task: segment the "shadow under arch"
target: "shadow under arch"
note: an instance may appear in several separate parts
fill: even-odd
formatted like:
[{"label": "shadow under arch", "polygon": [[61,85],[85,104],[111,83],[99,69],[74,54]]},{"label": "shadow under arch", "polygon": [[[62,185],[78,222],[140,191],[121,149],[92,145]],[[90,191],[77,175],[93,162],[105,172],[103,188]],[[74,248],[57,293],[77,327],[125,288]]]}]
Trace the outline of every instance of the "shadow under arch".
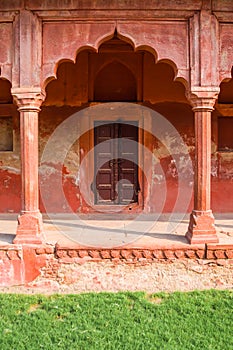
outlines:
[{"label": "shadow under arch", "polygon": [[13,98],[11,94],[11,90],[12,86],[11,82],[7,79],[3,77],[0,76],[0,105],[1,103],[8,104],[12,104],[13,102]]},{"label": "shadow under arch", "polygon": [[233,104],[233,65],[230,74],[231,75],[227,78],[224,78],[220,83],[220,91],[218,97],[218,103],[223,104]]},{"label": "shadow under arch", "polygon": [[94,80],[94,101],[98,101],[102,102],[107,101],[137,101],[137,84],[136,79],[132,71],[124,64],[120,62],[116,59],[106,64],[98,71]]}]

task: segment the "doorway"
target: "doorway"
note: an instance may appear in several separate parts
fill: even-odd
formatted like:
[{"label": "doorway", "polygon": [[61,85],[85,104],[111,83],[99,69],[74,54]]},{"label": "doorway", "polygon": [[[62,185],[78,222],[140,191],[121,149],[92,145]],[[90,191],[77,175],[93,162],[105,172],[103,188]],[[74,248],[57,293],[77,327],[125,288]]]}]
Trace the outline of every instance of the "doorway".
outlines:
[{"label": "doorway", "polygon": [[95,204],[106,205],[126,205],[132,203],[138,203],[138,195],[140,188],[138,178],[138,121],[131,121],[128,123],[104,121],[94,121],[94,144],[95,148],[94,155],[94,179],[92,185],[92,189],[94,193]]}]

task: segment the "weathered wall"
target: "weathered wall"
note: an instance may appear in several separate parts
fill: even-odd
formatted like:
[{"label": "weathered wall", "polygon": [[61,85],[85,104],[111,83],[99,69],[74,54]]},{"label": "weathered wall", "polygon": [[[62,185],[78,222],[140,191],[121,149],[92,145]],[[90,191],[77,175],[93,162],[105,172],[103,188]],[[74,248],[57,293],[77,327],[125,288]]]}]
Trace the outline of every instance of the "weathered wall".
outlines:
[{"label": "weathered wall", "polygon": [[[18,127],[19,119],[16,117],[14,122],[15,126],[15,145],[14,152],[0,152],[0,212],[18,212],[20,209],[20,171],[19,160],[20,156],[19,151],[19,131]],[[232,193],[232,181],[233,177],[232,166],[233,157],[231,152],[217,152],[215,143],[213,141],[212,146],[214,151],[212,155],[212,207],[215,212],[228,212],[232,211],[233,196]],[[176,127],[188,146],[192,160],[194,155],[193,118],[191,108],[185,104],[173,103],[160,103],[155,106],[155,110],[165,116]],[[80,196],[79,189],[76,183],[79,166],[79,148],[76,144],[72,149],[65,160],[63,168],[63,184],[66,197],[69,204],[74,211],[88,211],[88,209]],[[40,152],[43,153],[43,148],[52,132],[60,122],[75,112],[78,108],[62,107],[44,107],[40,116]],[[40,168],[40,181],[47,187],[48,199],[54,211],[67,211],[66,205],[61,201],[57,192],[56,177],[56,173],[61,165],[59,162],[59,156],[54,149],[54,163],[45,165]],[[165,150],[159,148],[155,139],[152,150],[159,158],[163,171],[167,178],[167,197],[164,209],[165,212],[172,211],[177,195],[177,181],[176,172],[172,173],[171,163],[172,157],[167,154]],[[152,178],[151,197],[149,203],[151,210],[155,210],[158,198],[161,198],[160,190],[163,186],[164,177],[156,171],[156,165],[153,167]],[[192,186],[192,171],[188,168],[188,174],[184,163],[184,182],[179,186]],[[173,153],[173,157],[178,162],[185,161],[185,158],[179,152],[179,147]],[[86,134],[86,141],[90,137]],[[43,203],[41,203],[41,208],[43,212]],[[173,142],[172,138],[168,142]]]},{"label": "weathered wall", "polygon": [[[0,166],[0,212],[19,212],[20,208],[20,169],[19,160],[20,156],[19,151],[19,120],[16,116],[15,121],[15,145],[14,152],[1,152],[0,157],[1,161]],[[214,151],[212,155],[212,205],[214,212],[228,212],[232,211],[233,196],[232,193],[232,181],[233,177],[232,166],[233,157],[231,152],[216,152],[216,145],[213,141],[212,146]],[[154,139],[151,150],[159,160],[162,167],[163,173],[160,171],[155,163],[152,173],[152,180],[151,184],[149,205],[152,211],[156,210],[158,201],[164,194],[159,192],[164,189],[164,181],[166,181],[167,191],[166,201],[164,207],[164,212],[169,212],[173,210],[177,196],[177,187],[178,185],[176,173],[171,166],[171,162],[172,158],[162,146],[161,148],[156,139]],[[194,146],[193,117],[191,109],[188,105],[179,103],[158,103],[154,108],[168,119],[178,130],[180,134],[188,146],[192,160],[194,157]],[[67,201],[71,207],[75,212],[79,211],[88,212],[88,208],[80,195],[79,187],[76,183],[79,166],[80,157],[78,145],[76,143],[69,153],[62,168],[63,174],[63,187]],[[39,169],[40,180],[47,192],[47,199],[49,202],[49,207],[55,212],[64,212],[68,210],[67,204],[63,203],[57,190],[58,173],[62,164],[59,163],[59,156],[54,148],[54,163],[49,164],[45,164]],[[50,135],[61,122],[78,110],[77,107],[54,107],[44,107],[40,115],[40,155]],[[179,185],[182,189],[186,186],[193,186],[192,170],[185,168],[185,162],[186,158],[179,152],[179,147],[173,150],[173,158],[183,170]],[[89,136],[85,135],[82,141],[88,143]],[[172,138],[165,141],[169,144],[175,141]],[[42,212],[44,209],[42,201],[40,205]],[[191,203],[187,210],[191,210],[192,204]],[[178,209],[182,212],[182,206]]]},{"label": "weathered wall", "polygon": [[11,80],[12,76],[12,56],[13,36],[13,23],[7,21],[6,17],[6,22],[2,22],[2,24],[0,20],[0,38],[4,38],[4,40],[1,39],[0,60],[0,66],[1,72],[0,70],[0,75],[10,80]]},{"label": "weathered wall", "polygon": [[[11,99],[9,95],[9,91],[10,85],[6,85],[4,80],[4,82],[2,85],[0,81],[0,87],[3,91],[2,98],[4,95],[4,104],[0,104],[0,115],[4,117],[12,117],[12,124],[7,127],[12,128],[8,134],[8,137],[12,137],[13,145],[13,149],[6,151],[0,151],[0,212],[19,212],[21,207],[21,202],[20,197],[21,191],[20,168],[20,146],[19,123],[19,115],[16,106],[5,102],[11,102]],[[5,129],[1,127],[0,131],[0,139],[3,139],[3,135],[1,133],[5,133]]]},{"label": "weathered wall", "polygon": [[[80,206],[79,189],[75,182],[79,166],[79,152],[78,143],[75,144],[70,150],[65,158],[64,163],[61,158],[61,154],[60,145],[62,144],[62,140],[58,139],[53,145],[49,153],[51,161],[40,164],[39,173],[40,184],[45,195],[45,207],[41,198],[40,199],[40,206],[43,213],[46,209],[52,212],[66,212],[70,210],[69,205],[74,212],[80,211]],[[39,125],[39,140],[40,146],[39,151],[41,160],[43,154],[44,148],[54,130],[66,119],[79,110],[77,107],[68,107],[70,106],[56,107],[43,107],[40,114]],[[61,172],[62,174],[62,186],[68,203],[62,199],[62,194],[58,191]],[[72,130],[66,130],[67,134]]]},{"label": "weathered wall", "polygon": [[[48,207],[60,212],[69,211],[69,207],[64,202],[61,195],[58,193],[59,171],[63,172],[63,187],[66,199],[73,211],[89,212],[94,210],[87,206],[80,193],[79,187],[77,183],[77,179],[80,161],[90,150],[90,131],[81,136],[80,142],[73,145],[65,160],[64,164],[60,163],[59,151],[55,150],[60,148],[61,141],[59,138],[50,150],[52,162],[43,164],[40,168],[40,180],[43,187],[43,191],[47,191],[46,202]],[[149,210],[153,211],[158,208],[157,203],[161,197],[160,192],[167,185],[167,196],[163,211],[168,212],[172,211],[176,200],[178,183],[176,173],[172,174],[171,164],[172,159],[176,160],[181,171],[179,181],[179,186],[187,186],[192,188],[193,184],[193,175],[192,170],[185,167],[186,156],[180,153],[178,143],[174,149],[175,142],[174,135],[168,136],[165,140],[167,147],[158,142],[153,136],[149,145],[149,152],[153,153],[160,162],[162,169],[157,170],[157,164],[152,165],[152,178],[148,179],[149,187],[145,189],[145,195],[150,197],[145,199]],[[193,153],[193,118],[190,106],[184,104],[174,103],[160,103],[153,108],[167,118],[178,130],[180,134],[189,147],[191,153]],[[59,124],[74,113],[78,111],[78,108],[65,107],[54,107],[44,107],[40,115],[40,153],[43,154],[43,149],[49,137]],[[85,150],[85,154],[80,154],[80,148]],[[182,211],[182,202],[177,210]],[[41,201],[41,209],[44,205]],[[87,168],[86,172],[92,171]],[[172,148],[172,155],[170,153]]]},{"label": "weathered wall", "polygon": [[[95,87],[105,90],[101,83],[94,84],[101,69],[110,62],[117,61],[124,65],[135,78],[137,91],[137,100],[161,113],[175,126],[188,147],[192,161],[194,156],[193,114],[185,96],[185,87],[179,81],[185,82],[187,86],[218,86],[222,80],[231,78],[233,34],[232,0],[211,1],[173,1],[150,0],[145,2],[137,1],[94,1],[57,1],[17,0],[11,1],[3,0],[0,5],[0,36],[1,40],[0,57],[0,75],[8,80],[1,80],[0,91],[0,116],[13,116],[14,151],[0,152],[0,212],[18,212],[20,208],[20,175],[19,116],[14,106],[11,110],[12,99],[9,94],[11,81],[13,87],[26,86],[44,86],[50,81],[46,88],[47,97],[43,105],[39,121],[40,157],[51,134],[62,121],[95,99]],[[62,165],[59,156],[54,148],[54,162],[43,165],[40,169],[40,181],[46,190],[46,195],[53,211],[68,211],[67,205],[57,192],[58,173],[62,168],[64,192],[73,211],[89,211],[81,195],[76,181],[80,162],[85,154],[81,154],[80,148],[84,145],[85,152],[89,151],[91,134],[87,133],[81,140],[73,145]],[[186,159],[179,151],[179,145],[175,145],[172,137],[165,140],[173,149],[173,158],[152,136],[149,149],[159,160],[164,174],[159,173],[157,164],[153,164],[151,171],[151,183],[146,185],[145,194],[149,210],[156,210],[157,200],[162,194],[164,183],[167,187],[167,195],[163,211],[173,211],[177,196],[178,182],[174,160],[181,168],[180,185],[189,189],[193,186],[192,171],[186,169]],[[218,146],[218,117],[228,116],[232,117],[232,105],[233,101],[232,80],[222,82],[218,104],[230,104],[227,113],[218,107],[213,115],[212,166],[212,207],[214,211],[233,211],[232,170],[233,154],[231,150],[219,151]],[[118,32],[118,39],[123,39],[124,53],[114,53],[114,61],[112,55],[113,47],[103,49],[102,41],[112,37],[116,28]],[[41,200],[41,210],[45,209]],[[191,203],[187,211],[193,209]],[[60,64],[68,59],[69,63]]]},{"label": "weathered wall", "polygon": [[225,78],[230,78],[230,74],[232,66],[232,61],[233,33],[233,24],[228,22],[226,17],[222,19],[226,21],[220,21],[219,29],[220,35],[220,48],[221,52],[220,59],[220,78],[221,80]]}]

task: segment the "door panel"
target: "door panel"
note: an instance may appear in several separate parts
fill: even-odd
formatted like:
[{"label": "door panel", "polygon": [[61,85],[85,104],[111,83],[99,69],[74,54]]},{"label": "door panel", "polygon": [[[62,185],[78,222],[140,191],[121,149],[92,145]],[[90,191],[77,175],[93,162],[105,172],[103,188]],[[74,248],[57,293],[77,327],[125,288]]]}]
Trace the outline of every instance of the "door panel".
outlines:
[{"label": "door panel", "polygon": [[119,158],[122,160],[119,164],[119,186],[121,202],[125,204],[139,201],[138,200],[138,164],[138,129],[136,121],[133,125],[126,124],[122,124],[120,131],[119,150]]},{"label": "door panel", "polygon": [[139,188],[138,181],[138,129],[137,122],[130,124],[95,122],[94,134],[95,150],[95,178],[93,182],[95,185],[93,189],[95,194],[95,204],[126,204],[138,202],[138,192]]},{"label": "door panel", "polygon": [[[112,203],[114,193],[112,184],[114,180],[114,170],[109,161],[109,159],[113,159],[114,154],[113,145],[111,141],[114,135],[113,130],[110,124],[104,124],[95,127],[94,131],[95,145],[95,162],[95,179],[96,183],[94,187],[95,203],[100,203],[105,204]],[[98,171],[96,174],[96,169]]]}]

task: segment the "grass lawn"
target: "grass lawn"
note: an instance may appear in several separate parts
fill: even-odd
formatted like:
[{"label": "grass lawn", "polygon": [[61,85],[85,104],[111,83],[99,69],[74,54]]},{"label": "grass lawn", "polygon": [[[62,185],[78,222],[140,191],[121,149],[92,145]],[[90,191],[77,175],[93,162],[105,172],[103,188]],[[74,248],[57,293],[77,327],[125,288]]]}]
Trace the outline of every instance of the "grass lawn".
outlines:
[{"label": "grass lawn", "polygon": [[166,294],[162,293],[151,295],[143,293],[93,293],[74,295],[54,295],[50,296],[30,295],[0,294],[0,349],[20,350],[59,349],[101,350],[122,349],[174,350],[178,349],[191,350],[217,349],[222,350],[233,349],[233,291],[213,291]]}]

